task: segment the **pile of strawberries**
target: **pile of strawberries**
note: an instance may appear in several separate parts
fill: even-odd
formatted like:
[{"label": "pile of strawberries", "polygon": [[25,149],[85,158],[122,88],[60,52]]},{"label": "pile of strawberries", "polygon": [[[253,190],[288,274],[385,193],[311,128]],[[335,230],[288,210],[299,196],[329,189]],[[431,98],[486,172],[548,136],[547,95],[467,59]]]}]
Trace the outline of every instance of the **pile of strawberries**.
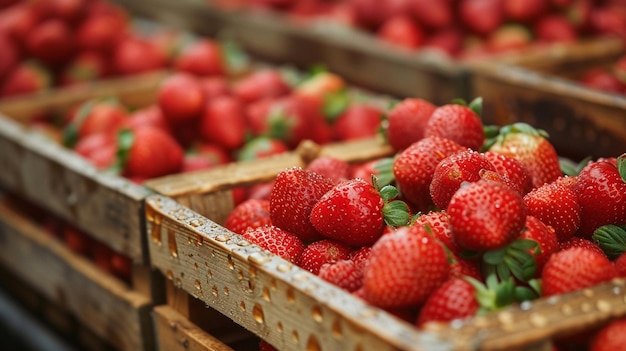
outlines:
[{"label": "pile of strawberries", "polygon": [[270,183],[257,185],[246,200],[236,206],[224,223],[227,228],[266,249],[369,302],[419,327],[429,322],[468,318],[482,312],[493,311],[515,303],[575,291],[626,275],[626,153],[582,162],[578,166],[560,159],[545,133],[527,124],[518,123],[497,128],[483,125],[480,119],[480,98],[468,105],[460,102],[437,106],[419,98],[406,98],[389,109],[385,123],[385,134],[397,153],[393,157],[352,165],[333,158],[320,157],[304,168],[286,168]]},{"label": "pile of strawberries", "polygon": [[214,0],[210,2],[222,7],[242,7],[268,9],[282,12],[300,21],[323,18],[364,30],[380,39],[403,48],[411,50],[427,48],[436,49],[455,57],[472,58],[524,48],[537,44],[561,42],[573,42],[585,37],[614,36],[626,37],[626,3],[622,0],[441,0],[437,1],[421,0],[298,0]]},{"label": "pile of strawberries", "polygon": [[110,77],[131,75],[159,70],[172,65],[173,37],[171,31],[163,30],[147,33],[141,31],[124,8],[105,0],[10,0],[0,2],[0,93],[0,97],[20,95],[40,91],[52,87],[74,85]]},{"label": "pile of strawberries", "polygon": [[626,56],[622,56],[610,64],[605,66],[598,66],[589,68],[578,78],[580,83],[587,87],[620,95],[626,95]]}]

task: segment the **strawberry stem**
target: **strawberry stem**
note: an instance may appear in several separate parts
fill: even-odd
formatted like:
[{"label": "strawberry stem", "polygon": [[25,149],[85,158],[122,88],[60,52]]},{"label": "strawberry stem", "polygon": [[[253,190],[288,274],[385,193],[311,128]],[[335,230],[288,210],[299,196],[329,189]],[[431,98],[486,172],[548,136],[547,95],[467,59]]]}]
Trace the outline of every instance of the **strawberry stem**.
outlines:
[{"label": "strawberry stem", "polygon": [[110,169],[117,174],[120,174],[123,170],[128,160],[131,148],[134,142],[135,137],[133,132],[129,129],[122,129],[117,136],[117,144],[116,161]]},{"label": "strawberry stem", "polygon": [[610,259],[615,259],[625,252],[626,252],[626,225],[620,225],[608,224],[600,227],[595,230],[591,238],[596,242]]}]

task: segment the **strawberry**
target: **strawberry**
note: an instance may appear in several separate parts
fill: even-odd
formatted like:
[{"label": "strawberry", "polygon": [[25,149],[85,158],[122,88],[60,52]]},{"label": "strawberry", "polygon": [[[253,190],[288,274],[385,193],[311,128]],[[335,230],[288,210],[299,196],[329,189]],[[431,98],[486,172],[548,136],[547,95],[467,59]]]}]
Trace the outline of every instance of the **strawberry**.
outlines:
[{"label": "strawberry", "polygon": [[253,199],[248,199],[237,205],[229,214],[224,224],[226,228],[241,235],[246,229],[259,227],[267,225],[271,225],[270,212],[270,205],[269,200]]},{"label": "strawberry", "polygon": [[460,247],[470,250],[482,251],[498,249],[514,241],[520,234],[525,222],[526,210],[521,195],[515,191],[503,185],[483,180],[479,180],[461,187],[452,197],[447,209],[449,216],[454,240]]},{"label": "strawberry", "polygon": [[383,41],[404,49],[415,49],[421,46],[424,42],[425,34],[423,30],[416,22],[413,18],[406,14],[400,14],[386,20],[381,26],[376,33],[376,36]]},{"label": "strawberry", "polygon": [[409,227],[402,227],[392,233],[382,236],[372,247],[369,261],[364,268],[363,295],[366,300],[376,306],[383,308],[415,307],[423,303],[431,293],[447,279],[450,267],[445,250],[439,241],[435,239],[421,226],[413,226]]},{"label": "strawberry", "polygon": [[283,141],[273,138],[261,136],[247,141],[242,148],[237,151],[236,156],[236,161],[253,160],[273,156],[290,150],[288,146]]},{"label": "strawberry", "polygon": [[271,225],[265,225],[258,227],[248,227],[242,234],[242,236],[251,242],[256,244],[262,248],[284,259],[297,265],[300,264],[305,247],[304,243],[296,236],[286,231]]},{"label": "strawberry", "polygon": [[618,318],[610,321],[604,325],[596,332],[591,340],[589,347],[589,351],[601,351],[618,350],[622,348],[626,345],[626,318]]},{"label": "strawberry", "polygon": [[336,74],[327,71],[323,69],[315,70],[311,75],[300,82],[293,88],[293,94],[322,99],[326,96],[341,92],[345,89],[346,84],[343,78]]},{"label": "strawberry", "polygon": [[461,184],[478,181],[481,177],[481,173],[486,170],[495,171],[495,168],[489,160],[482,154],[473,150],[469,149],[451,155],[443,159],[436,167],[429,187],[429,191],[433,201],[436,206],[441,209],[446,209],[453,194],[460,188]]},{"label": "strawberry", "polygon": [[578,35],[574,26],[564,15],[555,14],[553,15],[546,15],[541,17],[534,25],[534,32],[536,36],[536,40],[539,42],[552,43],[567,43],[576,41],[578,39]]},{"label": "strawberry", "polygon": [[528,214],[536,217],[544,223],[552,227],[557,235],[559,241],[563,241],[568,239],[576,233],[580,224],[581,218],[581,209],[577,199],[576,193],[570,188],[557,181],[553,182],[547,183],[533,190],[524,196],[524,202],[527,208]]},{"label": "strawberry", "polygon": [[512,187],[522,195],[526,194],[533,189],[532,182],[530,173],[522,163],[517,159],[507,155],[487,151],[482,154],[492,163],[495,168],[497,173],[501,176],[509,180]]},{"label": "strawberry", "polygon": [[115,135],[110,133],[98,133],[96,134],[92,134],[82,138],[74,145],[74,151],[86,159],[98,169],[106,169],[113,166],[116,160],[117,144]]},{"label": "strawberry", "polygon": [[561,294],[591,287],[600,283],[609,281],[617,276],[616,269],[606,256],[596,251],[580,247],[575,247],[559,251],[553,254],[544,266],[541,277],[543,282],[543,296],[549,296]]},{"label": "strawberry", "polygon": [[539,17],[548,11],[549,2],[544,0],[503,0],[505,13],[508,19],[519,22],[529,22]]},{"label": "strawberry", "polygon": [[467,281],[461,278],[451,278],[445,282],[430,294],[420,309],[416,323],[418,327],[422,327],[429,322],[448,322],[455,319],[466,319],[475,315],[478,311],[480,306],[476,297],[477,292],[474,286]]},{"label": "strawberry", "polygon": [[86,0],[43,0],[34,2],[38,15],[42,18],[49,18],[58,19],[72,25],[78,24],[83,19],[86,14],[87,8]]},{"label": "strawberry", "polygon": [[451,140],[463,146],[476,150],[480,149],[485,139],[484,135],[483,126],[479,116],[470,107],[458,104],[448,104],[436,108],[433,112],[426,125],[424,132],[424,137],[434,136],[446,138]]},{"label": "strawberry", "polygon": [[[198,79],[199,83],[202,88],[204,95],[207,100],[220,96],[233,94],[229,81],[223,76],[210,76],[208,77],[199,77]],[[238,100],[242,101],[241,99]]]},{"label": "strawberry", "polygon": [[355,250],[347,245],[337,241],[329,239],[323,239],[321,240],[312,242],[307,245],[302,253],[300,266],[314,274],[318,275],[321,268],[324,264],[333,263],[342,260],[347,260]]},{"label": "strawberry", "polygon": [[580,227],[577,235],[589,238],[595,229],[605,224],[615,224],[617,225],[626,224],[626,154],[622,154],[615,163],[609,160],[597,160],[586,165],[581,171],[577,177],[578,181],[575,185],[575,190],[578,196],[578,202],[581,208],[581,218]]},{"label": "strawberry", "polygon": [[204,93],[196,77],[185,73],[176,73],[162,80],[158,88],[157,97],[157,103],[167,120],[172,124],[176,124],[196,119],[201,115],[205,107],[205,100]]},{"label": "strawberry", "polygon": [[362,285],[362,281],[363,275],[362,271],[353,260],[348,259],[346,260],[341,260],[331,263],[326,263],[321,266],[318,275],[321,278],[349,292],[353,292],[359,289]]},{"label": "strawberry", "polygon": [[132,131],[122,131],[121,139],[118,153],[120,154],[120,168],[123,175],[130,178],[153,178],[180,172],[183,163],[184,153],[180,145],[168,134],[157,128],[142,128]]},{"label": "strawberry", "polygon": [[80,105],[78,110],[64,130],[64,141],[66,145],[71,146],[77,141],[91,135],[100,133],[115,134],[128,122],[129,114],[127,108],[119,103],[119,101],[112,99],[106,99],[102,100],[90,100]]},{"label": "strawberry", "polygon": [[90,50],[102,53],[110,53],[127,33],[129,29],[128,20],[124,14],[107,12],[98,14],[96,13],[88,14],[86,18],[82,21],[76,30],[76,44],[80,50]]},{"label": "strawberry", "polygon": [[616,258],[613,262],[617,272],[617,275],[622,278],[626,278],[626,253],[622,253],[621,255]]},{"label": "strawberry", "polygon": [[503,4],[501,0],[460,0],[458,7],[458,11],[459,17],[464,26],[471,30],[471,31],[480,35],[486,35],[496,30],[504,22],[505,18]]},{"label": "strawberry", "polygon": [[431,34],[427,37],[423,46],[433,50],[438,51],[444,55],[452,57],[458,56],[463,48],[463,44],[465,33],[463,29],[455,26],[448,28],[443,28]]},{"label": "strawberry", "polygon": [[129,116],[127,120],[126,127],[133,129],[136,129],[146,127],[152,127],[159,128],[168,133],[172,132],[171,131],[171,127],[163,114],[161,110],[156,104],[152,104],[132,111]]},{"label": "strawberry", "polygon": [[398,154],[393,163],[393,173],[402,197],[418,210],[424,210],[433,204],[429,192],[429,187],[437,164],[446,157],[454,153],[465,150],[465,148],[455,142],[448,139],[437,137],[427,137],[411,145]]},{"label": "strawberry", "polygon": [[322,196],[334,186],[332,180],[316,173],[307,171],[299,167],[293,167],[284,170],[279,173],[276,178],[270,196],[270,217],[273,224],[281,228],[294,234],[306,242],[313,241],[322,237],[317,231],[310,220],[310,214],[313,207]]},{"label": "strawberry", "polygon": [[520,122],[500,128],[500,134],[495,139],[488,142],[488,151],[506,155],[517,159],[524,165],[531,175],[533,187],[537,187],[555,180],[561,176],[562,174],[557,153],[554,147],[547,138],[545,131],[538,130],[523,122]]},{"label": "strawberry", "polygon": [[28,36],[40,21],[40,19],[34,8],[25,2],[20,2],[0,11],[0,32],[5,33],[12,42],[19,47],[22,48]]},{"label": "strawberry", "polygon": [[387,186],[379,190],[374,185],[358,178],[341,182],[321,197],[312,208],[310,215],[310,221],[318,232],[328,238],[334,239],[355,247],[372,245],[383,233],[385,223],[392,226],[406,225],[409,219],[408,209],[402,201],[391,201],[397,196],[397,190],[391,186]]},{"label": "strawberry", "polygon": [[52,83],[51,78],[51,73],[48,69],[34,61],[27,60],[19,63],[10,71],[2,82],[0,82],[0,96],[13,96],[42,91],[50,87]]},{"label": "strawberry", "polygon": [[536,262],[536,275],[540,276],[542,270],[549,257],[560,249],[557,236],[553,228],[547,225],[539,219],[531,215],[527,215],[525,225],[519,238],[534,240],[538,245],[538,249],[534,248],[530,250]]},{"label": "strawberry", "polygon": [[618,94],[622,94],[626,93],[626,85],[623,80],[618,79],[612,72],[610,72],[603,67],[593,67],[584,72],[584,74],[579,78],[579,82],[583,85],[589,88],[613,93]]},{"label": "strawberry", "polygon": [[380,128],[383,115],[383,111],[378,107],[372,104],[355,102],[348,105],[346,109],[340,113],[332,124],[333,136],[334,140],[344,141],[360,139],[375,136]]},{"label": "strawberry", "polygon": [[560,243],[560,251],[565,250],[569,248],[575,247],[579,247],[592,250],[597,252],[603,255],[606,255],[600,246],[595,242],[589,239],[582,238],[577,236],[574,236]]},{"label": "strawberry", "polygon": [[452,0],[442,0],[434,2],[427,0],[413,0],[410,5],[412,10],[411,14],[416,18],[419,24],[431,29],[437,29],[449,27],[452,25],[455,20],[454,5]]},{"label": "strawberry", "polygon": [[488,51],[492,54],[507,53],[507,52],[516,51],[527,48],[531,45],[533,39],[531,31],[527,26],[516,23],[505,23],[492,32],[486,39],[487,40],[485,44]]},{"label": "strawberry", "polygon": [[130,36],[123,39],[116,45],[112,54],[112,65],[114,72],[120,75],[132,75],[155,71],[166,67],[168,60],[164,53],[152,42],[144,38]]},{"label": "strawberry", "polygon": [[4,53],[0,57],[0,81],[2,81],[7,74],[17,65],[20,60],[20,53],[18,47],[9,39],[7,34],[0,34],[0,51]]},{"label": "strawberry", "polygon": [[242,77],[233,84],[233,94],[243,101],[245,103],[249,104],[267,98],[278,98],[286,95],[291,92],[291,87],[283,76],[279,70],[267,68],[265,69],[260,69]]},{"label": "strawberry", "polygon": [[227,69],[224,59],[222,49],[218,43],[211,39],[205,38],[193,42],[183,49],[174,60],[173,65],[176,70],[198,76],[208,76],[223,75]]},{"label": "strawberry", "polygon": [[79,53],[64,67],[59,79],[59,84],[64,85],[74,85],[93,81],[104,78],[109,74],[110,69],[108,64],[103,55],[92,51],[84,51]]},{"label": "strawberry", "polygon": [[460,255],[462,251],[454,241],[452,237],[452,231],[450,225],[448,212],[443,211],[430,211],[420,215],[414,220],[413,225],[420,225],[425,227],[429,233],[430,233],[444,244],[446,248],[456,255]]},{"label": "strawberry", "polygon": [[315,172],[333,180],[334,184],[338,184],[349,179],[350,179],[350,164],[343,160],[334,157],[328,156],[321,156],[316,158],[312,161],[306,166],[306,170]]},{"label": "strawberry", "polygon": [[415,142],[421,140],[424,136],[424,130],[428,120],[437,106],[425,100],[417,98],[405,98],[393,107],[389,112],[387,118],[386,136],[389,143],[395,151],[399,151],[403,150]]},{"label": "strawberry", "polygon": [[236,98],[232,96],[222,96],[211,99],[207,102],[200,121],[201,134],[204,139],[217,144],[228,150],[234,150],[244,145],[247,132],[247,123],[244,114],[244,108],[242,103]]},{"label": "strawberry", "polygon": [[49,19],[38,24],[28,36],[26,43],[26,48],[32,57],[51,66],[58,66],[65,63],[73,53],[73,36],[70,28],[63,21],[54,19]]},{"label": "strawberry", "polygon": [[367,246],[364,246],[356,250],[351,253],[349,259],[353,261],[360,270],[363,270],[369,259],[371,252],[371,247]]},{"label": "strawberry", "polygon": [[597,244],[607,256],[609,259],[614,260],[623,255],[626,251],[626,225],[621,225],[621,226],[609,224],[610,225],[604,225],[595,230],[592,238],[593,242]]}]

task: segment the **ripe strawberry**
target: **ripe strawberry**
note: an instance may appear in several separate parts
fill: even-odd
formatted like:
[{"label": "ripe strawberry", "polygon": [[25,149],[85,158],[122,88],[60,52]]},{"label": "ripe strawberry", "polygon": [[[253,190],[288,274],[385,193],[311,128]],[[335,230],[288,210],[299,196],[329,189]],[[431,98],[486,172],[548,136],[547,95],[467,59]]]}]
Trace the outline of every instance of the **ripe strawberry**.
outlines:
[{"label": "ripe strawberry", "polygon": [[621,318],[617,319],[614,319],[603,326],[597,331],[591,340],[589,347],[589,351],[601,351],[618,350],[622,348],[626,345],[626,318]]},{"label": "ripe strawberry", "polygon": [[441,0],[436,2],[425,0],[412,0],[411,5],[412,15],[416,18],[419,24],[431,29],[437,29],[449,27],[452,25],[455,20],[454,7],[453,1],[449,0]]},{"label": "ripe strawberry", "polygon": [[270,217],[270,205],[269,200],[255,199],[248,199],[237,205],[229,214],[224,224],[226,228],[236,233],[241,234],[248,228],[254,228],[272,224]]},{"label": "ripe strawberry", "polygon": [[173,66],[176,70],[198,76],[208,76],[221,75],[225,73],[227,69],[224,59],[222,49],[218,43],[211,39],[205,38],[193,42],[183,49],[174,60]]},{"label": "ripe strawberry", "polygon": [[364,246],[356,250],[351,253],[349,259],[353,261],[360,270],[363,270],[365,266],[369,260],[371,252],[371,247],[367,246]]},{"label": "ripe strawberry", "polygon": [[524,202],[527,208],[528,214],[536,217],[544,223],[552,227],[557,235],[559,241],[563,241],[568,239],[575,234],[578,229],[581,219],[581,209],[577,199],[576,193],[570,188],[557,181],[553,182],[547,183],[533,190],[524,196]]},{"label": "ripe strawberry", "polygon": [[263,136],[259,136],[247,141],[244,145],[236,154],[236,161],[252,160],[264,158],[279,154],[290,150],[288,146],[283,141],[273,138]]},{"label": "ripe strawberry", "polygon": [[207,101],[204,111],[201,116],[200,127],[202,136],[206,141],[210,141],[219,145],[228,150],[233,150],[239,148],[245,143],[245,139],[247,135],[247,123],[244,114],[244,108],[242,103],[236,98],[232,96],[220,96]]},{"label": "ripe strawberry", "polygon": [[129,114],[127,108],[119,103],[119,101],[110,99],[102,100],[90,100],[80,105],[78,110],[64,130],[64,141],[66,145],[71,146],[77,141],[91,135],[100,133],[115,134],[128,122]]},{"label": "ripe strawberry", "polygon": [[65,63],[73,53],[73,36],[70,28],[63,21],[54,19],[49,19],[38,24],[27,37],[26,46],[29,53],[33,57],[51,66],[58,66]]},{"label": "ripe strawberry", "polygon": [[588,288],[603,282],[609,281],[617,276],[616,269],[606,256],[593,250],[587,249],[579,247],[562,250],[553,254],[545,265],[542,274],[543,288],[542,296],[551,296]]},{"label": "ripe strawberry", "polygon": [[538,244],[538,249],[531,249],[531,253],[535,259],[536,265],[536,276],[540,276],[542,270],[550,256],[560,249],[557,236],[553,228],[548,226],[538,218],[531,215],[527,215],[525,225],[520,238],[535,240]]},{"label": "ripe strawberry", "polygon": [[230,84],[229,80],[227,80],[225,76],[210,76],[208,77],[200,77],[199,82],[202,89],[207,100],[220,96],[233,94]]},{"label": "ripe strawberry", "polygon": [[20,53],[18,48],[10,39],[7,34],[2,33],[0,36],[0,51],[4,53],[0,57],[0,81],[17,65],[20,60]]},{"label": "ripe strawberry", "polygon": [[516,51],[527,48],[531,45],[533,39],[531,31],[528,27],[517,23],[505,23],[499,27],[487,37],[485,45],[488,51],[492,54],[507,53],[507,52]]},{"label": "ripe strawberry", "polygon": [[501,176],[509,180],[512,187],[522,195],[524,195],[531,191],[533,187],[530,173],[522,163],[517,159],[507,155],[487,151],[482,154],[492,163],[495,168],[497,173]]},{"label": "ripe strawberry", "polygon": [[503,4],[501,0],[462,0],[459,2],[458,9],[459,17],[463,24],[472,31],[480,35],[486,35],[496,30],[505,20]]},{"label": "ripe strawberry", "polygon": [[161,82],[158,88],[157,97],[157,103],[167,120],[172,124],[176,124],[196,119],[201,115],[205,107],[205,99],[203,91],[196,77],[185,73],[175,73]]},{"label": "ripe strawberry", "polygon": [[353,292],[359,289],[362,285],[363,273],[362,271],[353,260],[348,259],[346,260],[341,260],[331,263],[326,263],[321,266],[318,275],[321,278],[349,292]]},{"label": "ripe strawberry", "polygon": [[431,34],[427,37],[423,46],[432,50],[438,51],[445,55],[452,57],[458,56],[463,48],[463,44],[465,37],[465,32],[462,28],[455,26],[448,28],[443,28]]},{"label": "ripe strawberry", "polygon": [[548,11],[549,2],[544,0],[504,0],[504,10],[508,19],[519,22],[529,22],[539,17]]},{"label": "ripe strawberry", "polygon": [[619,256],[613,262],[614,266],[615,266],[617,273],[618,276],[622,278],[626,278],[626,253],[623,253]]},{"label": "ripe strawberry", "polygon": [[322,175],[333,180],[334,184],[338,184],[349,179],[350,179],[350,164],[343,160],[334,157],[328,156],[321,156],[316,158],[307,165],[305,169],[308,171],[312,171]]},{"label": "ripe strawberry", "polygon": [[345,181],[335,186],[320,198],[313,207],[310,214],[310,221],[318,232],[328,238],[334,239],[355,247],[372,245],[383,233],[385,222],[394,227],[407,224],[409,217],[407,208],[402,206],[403,202],[396,202],[392,201],[398,193],[390,186],[380,189],[362,179],[357,178]]},{"label": "ripe strawberry", "polygon": [[452,232],[449,220],[449,216],[447,212],[443,211],[430,211],[420,215],[414,220],[413,225],[418,225],[425,226],[428,232],[438,239],[455,255],[460,255],[462,251],[454,241],[452,236]]},{"label": "ripe strawberry", "polygon": [[581,209],[581,218],[580,227],[577,235],[589,238],[595,229],[604,224],[615,224],[617,225],[626,224],[626,170],[626,154],[622,154],[618,159],[617,164],[608,160],[599,160],[590,163],[582,169],[577,178],[575,189]]},{"label": "ripe strawberry", "polygon": [[219,165],[226,164],[233,161],[228,151],[224,149],[219,145],[207,143],[208,144],[202,144],[189,150],[185,155],[181,172],[192,172],[203,169],[209,169]]},{"label": "ripe strawberry", "polygon": [[382,236],[372,247],[369,260],[364,269],[363,292],[364,298],[372,304],[382,308],[414,307],[423,303],[430,294],[446,280],[449,274],[449,264],[445,250],[439,241],[435,239],[421,226],[413,226],[409,227],[402,227],[392,233]]},{"label": "ripe strawberry", "polygon": [[412,17],[406,14],[400,14],[386,20],[381,26],[376,33],[376,36],[383,41],[401,48],[408,49],[415,49],[421,46],[424,42],[425,34],[423,30]]},{"label": "ripe strawberry", "polygon": [[168,134],[157,128],[142,128],[132,131],[121,131],[127,135],[121,136],[122,139],[120,147],[121,160],[119,160],[121,168],[121,172],[125,177],[134,178],[153,178],[180,172],[183,163],[184,153],[180,145]]},{"label": "ripe strawberry", "polygon": [[563,15],[553,14],[555,15],[546,15],[541,17],[534,25],[534,31],[537,41],[549,43],[567,43],[576,41],[578,39],[578,35],[573,24]]},{"label": "ripe strawberry", "polygon": [[152,42],[144,38],[130,36],[123,39],[116,45],[112,54],[112,63],[113,71],[120,75],[132,75],[154,71],[165,68],[168,62],[164,53]]},{"label": "ripe strawberry", "polygon": [[5,33],[11,41],[22,49],[28,35],[36,26],[40,22],[40,18],[34,8],[27,3],[23,2],[20,2],[0,11],[0,32]]},{"label": "ripe strawberry", "polygon": [[597,252],[603,255],[606,255],[602,249],[597,243],[592,241],[589,239],[582,238],[577,236],[574,236],[560,243],[560,251],[565,250],[569,248],[575,247],[579,247],[592,250]]},{"label": "ripe strawberry", "polygon": [[273,69],[260,69],[235,81],[233,88],[233,94],[244,102],[248,104],[267,98],[278,98],[286,95],[291,91],[291,87],[285,79],[279,70]]},{"label": "ripe strawberry", "polygon": [[108,63],[104,56],[98,53],[91,51],[84,51],[77,54],[63,69],[58,80],[60,85],[75,85],[92,81],[104,78],[110,74],[110,68]]},{"label": "ripe strawberry", "polygon": [[106,169],[113,166],[116,160],[117,144],[115,134],[109,133],[98,133],[96,134],[92,134],[82,138],[74,145],[74,151],[86,159],[98,169]]},{"label": "ripe strawberry", "polygon": [[623,80],[618,79],[613,73],[608,71],[603,67],[594,67],[587,70],[579,79],[580,83],[585,86],[590,88],[617,94],[622,94],[626,93],[626,85]]},{"label": "ripe strawberry", "polygon": [[79,23],[83,19],[86,14],[87,8],[86,0],[43,0],[41,1],[35,1],[34,5],[36,8],[37,13],[40,18],[51,18],[61,20],[69,24],[74,25]]},{"label": "ripe strawberry", "polygon": [[474,316],[478,311],[480,306],[476,297],[477,292],[474,286],[467,281],[461,278],[451,278],[445,282],[430,294],[422,306],[419,313],[416,323],[418,327],[422,327],[425,323],[432,322],[447,322],[456,319],[465,319]]},{"label": "ripe strawberry", "polygon": [[313,241],[322,237],[317,231],[310,220],[310,214],[313,207],[322,196],[334,186],[332,180],[316,173],[307,171],[299,167],[293,167],[282,171],[276,176],[270,197],[270,216],[273,224],[281,228],[294,234],[306,242]]},{"label": "ripe strawberry", "polygon": [[547,134],[544,131],[535,129],[525,123],[520,122],[500,128],[500,133],[487,149],[489,151],[510,156],[517,159],[524,165],[531,175],[533,187],[537,187],[549,182],[554,181],[562,175],[557,152],[547,138]]},{"label": "ripe strawberry", "polygon": [[525,223],[526,211],[521,195],[515,191],[501,184],[480,180],[461,187],[452,197],[447,209],[449,215],[454,241],[461,247],[469,250],[484,251],[498,249],[510,243],[518,238]]},{"label": "ripe strawberry", "polygon": [[338,75],[324,70],[315,72],[311,75],[296,85],[293,90],[293,94],[321,99],[324,99],[325,96],[334,94],[343,91],[346,86],[344,79]]},{"label": "ripe strawberry", "polygon": [[349,104],[345,110],[340,114],[332,124],[333,136],[334,140],[344,141],[360,139],[375,136],[380,128],[383,115],[383,111],[378,107],[372,104],[355,102]]},{"label": "ripe strawberry", "polygon": [[258,227],[250,227],[243,232],[242,236],[251,242],[256,244],[262,248],[284,259],[297,265],[300,264],[305,247],[304,243],[296,236],[286,231],[271,225],[265,225]]},{"label": "ripe strawberry", "polygon": [[479,116],[471,109],[467,106],[456,104],[448,104],[436,108],[433,112],[426,125],[424,132],[424,137],[433,136],[447,138],[465,147],[477,150],[483,145],[485,139],[484,135],[483,126]]},{"label": "ripe strawberry", "polygon": [[171,133],[171,127],[168,122],[160,108],[155,104],[153,104],[148,106],[137,109],[131,112],[127,120],[126,128],[136,129],[146,127],[152,127],[159,128],[168,133]]},{"label": "ripe strawberry", "polygon": [[51,72],[43,66],[33,61],[23,61],[15,66],[7,75],[4,80],[0,83],[0,96],[7,97],[42,91],[50,87],[52,83],[51,78]]},{"label": "ripe strawberry", "polygon": [[317,275],[324,264],[333,263],[342,260],[347,260],[355,250],[347,245],[337,241],[329,239],[323,239],[321,240],[312,242],[307,245],[302,253],[300,265],[303,268]]},{"label": "ripe strawberry", "polygon": [[429,187],[437,164],[446,157],[454,153],[465,150],[464,147],[448,139],[437,137],[427,137],[411,145],[398,154],[393,163],[393,172],[399,189],[404,199],[414,206],[416,210],[423,211],[433,204],[429,192]]},{"label": "ripe strawberry", "polygon": [[110,53],[126,34],[129,30],[128,20],[124,14],[107,12],[98,14],[94,13],[88,14],[80,24],[76,30],[76,44],[81,51],[86,50],[96,51],[102,53]]},{"label": "ripe strawberry", "polygon": [[421,140],[424,136],[424,130],[429,118],[437,107],[428,101],[417,98],[405,98],[392,108],[387,117],[387,126],[386,131],[387,139],[389,143],[395,151],[399,151],[403,150],[415,142]]},{"label": "ripe strawberry", "polygon": [[432,180],[429,187],[429,192],[435,205],[441,209],[446,209],[452,196],[464,183],[477,181],[481,179],[481,173],[485,170],[495,171],[495,168],[489,160],[482,154],[473,150],[469,149],[451,155],[443,159],[436,167],[434,171]]}]

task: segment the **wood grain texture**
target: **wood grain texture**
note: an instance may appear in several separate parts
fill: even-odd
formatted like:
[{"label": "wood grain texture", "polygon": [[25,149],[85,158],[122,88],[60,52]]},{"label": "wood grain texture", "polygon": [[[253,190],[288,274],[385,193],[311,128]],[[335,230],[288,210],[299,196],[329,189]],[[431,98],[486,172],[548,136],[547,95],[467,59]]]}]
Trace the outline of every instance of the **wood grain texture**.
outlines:
[{"label": "wood grain texture", "polygon": [[151,322],[149,313],[153,303],[148,297],[133,290],[117,279],[102,272],[92,263],[73,253],[61,243],[2,203],[0,207],[0,264],[20,278],[44,297],[72,314],[83,325],[87,327],[100,338],[106,340],[120,350],[152,350],[154,347]]}]

